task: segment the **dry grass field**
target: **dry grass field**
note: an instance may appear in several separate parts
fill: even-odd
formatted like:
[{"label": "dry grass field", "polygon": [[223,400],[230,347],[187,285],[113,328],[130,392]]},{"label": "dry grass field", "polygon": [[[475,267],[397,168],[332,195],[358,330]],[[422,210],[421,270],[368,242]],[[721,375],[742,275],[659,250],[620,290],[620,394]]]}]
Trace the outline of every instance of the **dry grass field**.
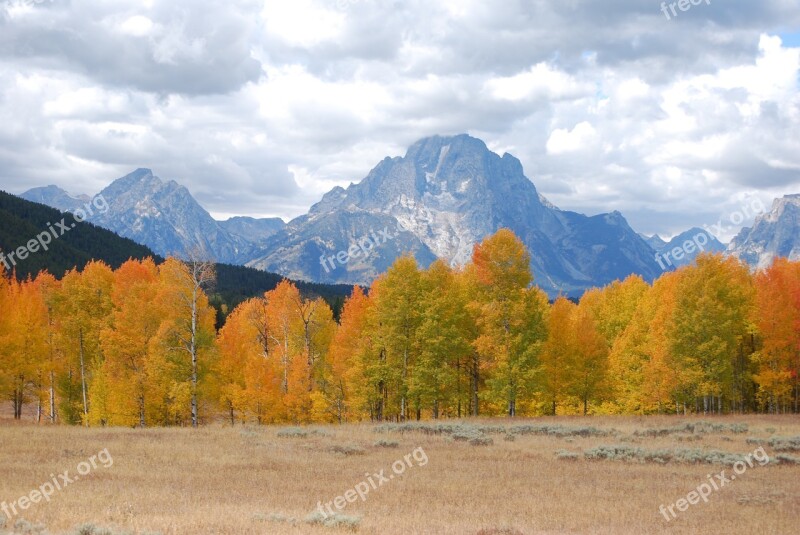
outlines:
[{"label": "dry grass field", "polygon": [[[0,426],[0,502],[19,504],[19,500],[66,470],[72,479],[80,470],[87,473],[49,498],[30,505],[10,520],[0,511],[0,533],[163,534],[263,534],[267,533],[456,534],[698,533],[793,534],[800,532],[800,465],[792,464],[794,443],[776,442],[774,438],[800,436],[799,418],[755,416],[715,418],[644,417],[546,418],[531,420],[484,420],[398,425],[355,425],[303,428],[213,426],[199,429],[90,429],[12,424],[5,419]],[[758,462],[698,503],[667,522],[658,507],[673,504],[720,471],[733,476],[731,460],[718,452],[747,454],[762,446],[772,462],[763,466]],[[321,514],[312,515],[319,503],[332,502],[338,495],[345,508],[325,526]],[[586,458],[585,452],[611,445],[619,446],[609,459]],[[346,491],[371,485],[363,500]],[[648,456],[635,448],[660,452]],[[381,469],[386,480],[378,484]]]}]

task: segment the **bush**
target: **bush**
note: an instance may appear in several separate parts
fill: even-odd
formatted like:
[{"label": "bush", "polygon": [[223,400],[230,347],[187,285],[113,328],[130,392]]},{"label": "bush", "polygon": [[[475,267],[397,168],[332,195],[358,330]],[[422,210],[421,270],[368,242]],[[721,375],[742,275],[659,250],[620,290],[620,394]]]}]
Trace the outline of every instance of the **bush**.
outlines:
[{"label": "bush", "polygon": [[585,458],[592,460],[609,460],[658,463],[663,464],[670,462],[675,462],[693,464],[711,464],[732,465],[737,462],[746,460],[746,456],[715,450],[686,449],[664,450],[646,450],[641,448],[624,445],[602,445],[584,452]]},{"label": "bush", "polygon": [[84,524],[76,529],[73,535],[131,535],[130,532],[116,532],[108,528],[104,528],[98,527],[92,524]]},{"label": "bush", "polygon": [[297,522],[295,518],[279,513],[271,513],[267,514],[257,513],[253,515],[253,520],[261,522],[284,523],[292,524],[293,526]]},{"label": "bush", "polygon": [[481,428],[471,425],[461,425],[451,431],[451,436],[456,441],[463,441],[470,442],[473,440],[479,439],[483,437],[483,432]]},{"label": "bush", "polygon": [[329,448],[329,451],[334,453],[341,454],[347,456],[359,455],[363,455],[366,451],[360,446],[352,444],[348,444],[346,445],[335,445]]},{"label": "bush", "polygon": [[397,441],[393,441],[381,439],[373,443],[374,447],[389,448],[397,448],[399,447],[399,443]]},{"label": "bush", "polygon": [[282,438],[307,438],[309,435],[309,431],[302,428],[294,427],[290,427],[282,429],[277,432],[277,437]]},{"label": "bush", "polygon": [[792,437],[771,437],[768,442],[769,446],[778,451],[800,451],[800,436],[796,436]]},{"label": "bush", "polygon": [[306,438],[310,436],[329,436],[332,434],[328,431],[323,429],[315,428],[287,427],[278,431],[276,435],[280,438]]},{"label": "bush", "polygon": [[34,524],[23,519],[18,519],[14,524],[12,532],[25,535],[39,535],[45,533],[45,526],[40,524]]},{"label": "bush", "polygon": [[555,455],[557,459],[564,460],[576,460],[579,458],[579,454],[575,452],[570,451],[561,449],[561,450],[556,451]]},{"label": "bush", "polygon": [[304,520],[305,523],[313,525],[320,525],[332,528],[341,528],[356,531],[357,528],[361,520],[362,517],[345,515],[336,513],[327,516],[319,511],[315,511],[307,516]]},{"label": "bush", "polygon": [[494,443],[493,439],[489,437],[476,437],[469,440],[469,444],[473,446],[489,446]]},{"label": "bush", "polygon": [[451,435],[457,427],[455,424],[443,423],[406,422],[401,424],[396,424],[386,423],[375,427],[374,431],[377,433],[402,433],[400,434],[415,432],[428,435]]},{"label": "bush", "polygon": [[701,422],[686,423],[668,427],[652,428],[634,431],[634,435],[639,436],[655,437],[666,436],[676,434],[686,434],[729,433],[740,434],[747,433],[749,429],[748,424],[737,423],[727,424],[706,422],[700,421]]},{"label": "bush", "polygon": [[573,427],[560,425],[540,424],[524,424],[510,427],[508,430],[509,433],[522,436],[525,435],[534,435],[555,436],[560,438],[571,437],[601,437],[608,436],[611,432],[590,426],[575,426]]},{"label": "bush", "polygon": [[775,462],[778,464],[786,464],[795,465],[800,464],[800,457],[797,457],[786,454],[777,454],[775,457]]}]

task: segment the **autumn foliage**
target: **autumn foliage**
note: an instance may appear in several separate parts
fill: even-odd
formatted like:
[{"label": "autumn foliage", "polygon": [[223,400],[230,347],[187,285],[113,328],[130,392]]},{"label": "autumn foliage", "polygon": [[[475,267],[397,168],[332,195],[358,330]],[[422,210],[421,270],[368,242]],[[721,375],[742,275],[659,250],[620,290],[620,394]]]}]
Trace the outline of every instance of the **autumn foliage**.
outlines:
[{"label": "autumn foliage", "polygon": [[171,259],[158,266],[151,259],[128,261],[115,271],[99,261],[69,272],[59,281],[46,273],[21,281],[0,272],[0,396],[11,405],[16,419],[32,412],[37,420],[87,425],[155,426],[192,425],[221,418],[230,422],[295,423],[452,418],[487,415],[798,412],[800,357],[800,264],[779,258],[770,268],[754,273],[735,259],[702,254],[694,264],[666,274],[651,284],[635,276],[586,292],[578,301],[560,297],[553,302],[534,284],[528,251],[512,232],[504,229],[475,246],[472,262],[456,269],[439,260],[423,270],[411,256],[400,257],[367,291],[356,286],[337,321],[324,299],[302,293],[289,281],[236,307],[218,332],[207,294],[214,280],[210,267]]}]

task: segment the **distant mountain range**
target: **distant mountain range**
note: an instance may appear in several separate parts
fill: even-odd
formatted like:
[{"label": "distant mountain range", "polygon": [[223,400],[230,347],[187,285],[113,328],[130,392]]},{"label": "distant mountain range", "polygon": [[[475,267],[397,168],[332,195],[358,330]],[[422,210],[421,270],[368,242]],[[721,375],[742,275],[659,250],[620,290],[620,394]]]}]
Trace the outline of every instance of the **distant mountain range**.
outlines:
[{"label": "distant mountain range", "polygon": [[[643,236],[648,244],[656,253],[656,261],[663,270],[668,270],[692,263],[697,256],[703,252],[717,253],[726,251],[727,247],[706,230],[694,227],[676,236],[667,242],[657,235],[650,237]],[[687,247],[686,243],[691,244]]]},{"label": "distant mountain range", "polygon": [[[242,264],[251,257],[262,242],[285,225],[281,219],[234,218],[223,222],[215,221],[207,211],[201,207],[187,189],[174,181],[163,181],[147,169],[138,169],[130,174],[116,180],[99,193],[110,207],[107,211],[89,216],[88,221],[149,247],[158,254],[164,256],[174,255],[184,256],[191,251],[197,251],[206,257],[221,263]],[[20,196],[24,199],[48,205],[61,210],[71,211],[84,205],[88,196],[73,196],[54,186],[28,190]]]},{"label": "distant mountain range", "polygon": [[[282,220],[239,217],[217,222],[196,201],[187,189],[173,181],[164,182],[147,169],[140,169],[113,182],[101,192],[110,209],[88,220],[152,248],[157,254],[183,256],[194,250],[216,260],[271,271],[296,279],[327,283],[368,284],[403,254],[412,253],[423,267],[440,257],[455,265],[469,260],[474,244],[501,228],[511,228],[530,250],[535,282],[551,295],[579,295],[589,287],[600,286],[635,273],[651,281],[665,270],[663,256],[703,232],[706,251],[723,251],[727,248],[706,231],[692,228],[667,242],[656,236],[638,236],[619,212],[590,216],[558,209],[539,194],[532,181],[525,176],[520,161],[508,153],[501,156],[490,151],[482,141],[466,135],[424,138],[411,146],[404,157],[385,158],[359,183],[329,191],[308,213],[285,224]],[[800,244],[794,244],[800,196],[791,196],[776,202],[772,214],[760,217],[752,229],[744,229],[731,245],[729,252],[757,266],[782,253],[797,254]],[[21,197],[68,210],[84,205],[89,197],[73,196],[54,186],[29,190]],[[668,270],[692,261],[697,251],[674,259]]]}]

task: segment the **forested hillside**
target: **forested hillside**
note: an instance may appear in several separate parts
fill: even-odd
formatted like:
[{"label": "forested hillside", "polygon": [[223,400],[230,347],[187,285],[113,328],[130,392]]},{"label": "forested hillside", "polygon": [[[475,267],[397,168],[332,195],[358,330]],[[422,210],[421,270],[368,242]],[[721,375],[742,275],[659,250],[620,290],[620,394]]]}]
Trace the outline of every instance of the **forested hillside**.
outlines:
[{"label": "forested hillside", "polygon": [[[128,239],[120,237],[112,232],[85,222],[76,222],[73,216],[43,205],[24,200],[0,190],[0,251],[7,253],[23,246],[50,227],[55,228],[58,238],[53,238],[46,251],[41,251],[13,264],[9,261],[8,269],[14,269],[20,279],[35,275],[44,269],[58,277],[62,277],[67,271],[76,267],[81,269],[91,260],[101,260],[115,269],[130,258],[142,259],[155,256],[151,250]],[[62,229],[54,226],[63,219],[69,230],[62,233]]]}]

